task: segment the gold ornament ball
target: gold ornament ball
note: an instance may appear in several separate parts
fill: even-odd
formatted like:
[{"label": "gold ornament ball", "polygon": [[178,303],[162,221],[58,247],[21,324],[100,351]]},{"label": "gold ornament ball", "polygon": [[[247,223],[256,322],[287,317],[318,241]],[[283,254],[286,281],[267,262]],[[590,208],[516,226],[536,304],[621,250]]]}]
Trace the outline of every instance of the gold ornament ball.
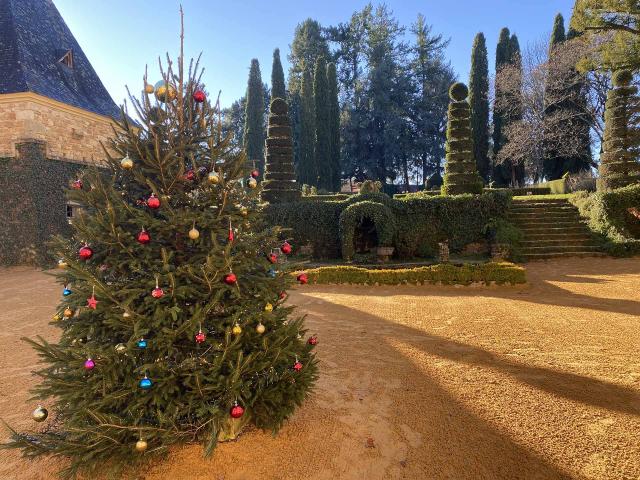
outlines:
[{"label": "gold ornament ball", "polygon": [[69,318],[73,315],[73,310],[69,309],[71,308],[66,308],[63,313],[64,317]]},{"label": "gold ornament ball", "polygon": [[256,328],[256,332],[259,334],[263,334],[264,333],[266,329],[264,325],[260,323],[259,323]]},{"label": "gold ornament ball", "polygon": [[252,189],[254,189],[257,187],[258,183],[254,178],[252,178],[248,180],[248,187]]},{"label": "gold ornament ball", "polygon": [[48,411],[43,407],[39,405],[38,406],[32,413],[32,416],[33,420],[37,422],[41,422],[45,421],[48,417]]},{"label": "gold ornament ball", "polygon": [[242,328],[237,324],[235,324],[232,330],[232,333],[235,335],[240,335],[242,332]]},{"label": "gold ornament ball", "polygon": [[132,169],[134,165],[132,159],[129,157],[127,156],[123,158],[120,163],[122,168],[128,170]]},{"label": "gold ornament ball", "polygon": [[54,321],[58,321],[62,318],[61,317],[60,315],[56,313],[56,314],[52,316],[54,317],[52,317]]},{"label": "gold ornament ball", "polygon": [[64,260],[59,260],[57,265],[59,269],[66,269],[68,265],[67,264]]},{"label": "gold ornament ball", "polygon": [[146,94],[150,94],[154,93],[154,86],[148,83],[145,83],[145,85],[144,90]]},{"label": "gold ornament ball", "polygon": [[273,310],[273,305],[271,303],[267,303],[265,306],[264,310],[267,312],[272,312]]},{"label": "gold ornament ball", "polygon": [[135,448],[137,452],[143,452],[147,450],[148,445],[146,441],[141,439],[137,441],[135,445]]},{"label": "gold ornament ball", "polygon": [[196,240],[199,238],[200,234],[200,233],[196,228],[192,228],[188,233],[190,239],[192,240]]},{"label": "gold ornament ball", "polygon": [[126,352],[127,350],[126,344],[120,343],[116,345],[115,349],[117,353],[122,354]]},{"label": "gold ornament ball", "polygon": [[220,181],[220,177],[216,173],[212,172],[208,174],[208,181],[212,184],[218,184]]}]

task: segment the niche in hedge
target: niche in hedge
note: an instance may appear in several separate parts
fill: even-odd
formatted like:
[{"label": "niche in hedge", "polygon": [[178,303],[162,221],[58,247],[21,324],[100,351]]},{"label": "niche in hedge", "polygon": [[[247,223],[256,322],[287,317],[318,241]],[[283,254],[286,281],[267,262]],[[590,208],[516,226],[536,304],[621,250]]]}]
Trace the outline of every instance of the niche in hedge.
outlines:
[{"label": "niche in hedge", "polygon": [[380,203],[369,201],[362,201],[349,206],[341,213],[339,223],[343,259],[351,260],[357,251],[369,251],[377,247],[393,247],[397,228],[394,215],[388,207]]}]

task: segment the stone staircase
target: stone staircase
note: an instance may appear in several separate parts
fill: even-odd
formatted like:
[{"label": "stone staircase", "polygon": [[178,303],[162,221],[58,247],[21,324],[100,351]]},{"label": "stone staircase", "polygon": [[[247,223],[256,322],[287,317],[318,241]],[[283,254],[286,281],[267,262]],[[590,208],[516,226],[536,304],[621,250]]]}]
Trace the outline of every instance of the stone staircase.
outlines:
[{"label": "stone staircase", "polygon": [[581,220],[577,208],[564,199],[533,200],[514,200],[509,216],[510,220],[525,234],[522,244],[522,256],[528,261],[547,258],[604,256],[588,228]]}]

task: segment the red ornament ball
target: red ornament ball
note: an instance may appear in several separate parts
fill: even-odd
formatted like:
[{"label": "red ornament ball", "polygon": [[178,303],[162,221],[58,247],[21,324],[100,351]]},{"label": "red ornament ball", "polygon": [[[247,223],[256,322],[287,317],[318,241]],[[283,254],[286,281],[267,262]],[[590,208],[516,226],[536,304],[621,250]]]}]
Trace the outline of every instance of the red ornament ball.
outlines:
[{"label": "red ornament ball", "polygon": [[279,293],[279,299],[282,300],[286,299],[287,295],[287,293],[283,291]]},{"label": "red ornament ball", "polygon": [[302,363],[298,361],[294,364],[293,369],[298,372],[303,368],[303,367]]},{"label": "red ornament ball", "polygon": [[152,209],[158,209],[160,206],[160,202],[159,198],[156,197],[155,194],[153,194],[148,198],[146,202],[148,207]]},{"label": "red ornament ball", "polygon": [[204,332],[200,331],[195,335],[195,339],[196,343],[200,343],[199,344],[204,342],[206,338],[206,334]]},{"label": "red ornament ball", "polygon": [[244,408],[241,406],[236,404],[231,408],[230,413],[231,417],[235,419],[242,417],[244,413]]},{"label": "red ornament ball", "polygon": [[299,283],[303,285],[308,283],[308,277],[306,273],[302,273],[296,277]]},{"label": "red ornament ball", "polygon": [[318,341],[317,336],[314,335],[314,336],[309,337],[308,342],[308,344],[313,346],[317,345]]},{"label": "red ornament ball", "polygon": [[151,239],[150,234],[145,230],[143,230],[139,232],[137,236],[137,240],[139,243],[144,245],[150,243]]},{"label": "red ornament ball", "polygon": [[93,250],[87,245],[84,246],[80,248],[78,253],[80,258],[85,261],[91,258],[93,254]]},{"label": "red ornament ball", "polygon": [[283,254],[287,255],[291,253],[292,249],[292,247],[286,240],[280,248]]},{"label": "red ornament ball", "polygon": [[237,279],[236,275],[232,273],[228,273],[230,274],[225,275],[223,279],[224,282],[228,285],[233,285],[236,283]]},{"label": "red ornament ball", "polygon": [[184,179],[188,181],[193,181],[195,177],[195,174],[193,170],[188,170],[184,175]]},{"label": "red ornament ball", "polygon": [[93,370],[95,366],[95,362],[90,358],[89,358],[85,361],[84,366],[84,368],[87,370]]},{"label": "red ornament ball", "polygon": [[157,287],[155,288],[154,288],[151,294],[154,298],[158,299],[164,296],[164,292],[162,288],[158,287]]},{"label": "red ornament ball", "polygon": [[202,103],[205,101],[206,97],[205,93],[201,90],[196,90],[193,94],[193,98],[196,103]]},{"label": "red ornament ball", "polygon": [[275,264],[277,261],[277,255],[273,253],[272,253],[268,255],[268,260],[271,262],[269,263]]},{"label": "red ornament ball", "polygon": [[254,178],[258,178],[260,174],[259,170],[255,169],[253,171],[252,169],[251,176]]},{"label": "red ornament ball", "polygon": [[80,190],[83,188],[83,184],[82,180],[78,179],[72,183],[72,188],[76,190]]}]

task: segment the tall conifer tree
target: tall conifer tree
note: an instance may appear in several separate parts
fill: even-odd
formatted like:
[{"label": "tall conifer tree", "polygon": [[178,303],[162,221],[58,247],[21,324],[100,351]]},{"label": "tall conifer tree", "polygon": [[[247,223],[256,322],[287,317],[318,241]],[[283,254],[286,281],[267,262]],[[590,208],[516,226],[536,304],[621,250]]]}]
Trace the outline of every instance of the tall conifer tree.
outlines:
[{"label": "tall conifer tree", "polygon": [[498,185],[505,186],[509,181],[510,175],[505,174],[505,170],[504,165],[497,164],[496,160],[501,149],[505,142],[503,128],[504,130],[504,115],[499,105],[504,105],[505,92],[504,87],[499,80],[499,71],[508,64],[510,59],[510,32],[508,28],[503,28],[500,33],[499,39],[496,50],[496,57],[495,66],[496,74],[494,107],[493,112],[493,152],[494,162],[492,179]]},{"label": "tall conifer tree", "polygon": [[284,74],[280,58],[280,51],[277,47],[273,53],[273,59],[271,79],[271,98],[272,102],[275,98],[281,98],[286,100],[286,92]]},{"label": "tall conifer tree", "polygon": [[488,56],[485,37],[483,33],[478,33],[475,38],[472,51],[469,101],[471,105],[472,119],[472,126],[474,149],[474,156],[478,170],[485,182],[488,182],[491,168],[489,157],[489,84]]},{"label": "tall conifer tree", "polygon": [[331,167],[330,190],[336,192],[340,191],[341,183],[340,139],[340,111],[338,93],[338,84],[336,67],[334,63],[329,63],[327,67],[328,96],[329,106],[329,139]]},{"label": "tall conifer tree", "polygon": [[248,163],[254,162],[261,172],[263,171],[265,130],[264,119],[264,94],[259,63],[257,59],[252,59],[251,64],[246,97],[245,123],[244,132],[244,145]]},{"label": "tall conifer tree", "polygon": [[306,68],[303,73],[301,86],[300,99],[300,124],[299,147],[299,160],[297,166],[297,174],[298,182],[303,185],[317,186],[318,180],[317,168],[315,160],[315,103],[313,93],[313,82],[310,68]]},{"label": "tall conifer tree", "polygon": [[314,78],[315,120],[315,157],[318,170],[318,187],[331,191],[331,179],[330,142],[330,130],[329,126],[330,116],[330,111],[328,95],[327,74],[327,67],[325,57],[322,56],[317,59],[315,67]]},{"label": "tall conifer tree", "polygon": [[[523,82],[522,59],[519,41],[517,35],[513,34],[510,39],[509,46],[509,63],[515,68],[516,76],[516,87],[509,102],[511,106],[509,114],[506,116],[503,128],[505,128],[512,124],[522,120],[524,112],[524,108],[521,93]],[[525,179],[525,169],[524,164],[517,164],[510,160],[508,167],[510,168],[511,180],[511,186],[524,185]]]}]

